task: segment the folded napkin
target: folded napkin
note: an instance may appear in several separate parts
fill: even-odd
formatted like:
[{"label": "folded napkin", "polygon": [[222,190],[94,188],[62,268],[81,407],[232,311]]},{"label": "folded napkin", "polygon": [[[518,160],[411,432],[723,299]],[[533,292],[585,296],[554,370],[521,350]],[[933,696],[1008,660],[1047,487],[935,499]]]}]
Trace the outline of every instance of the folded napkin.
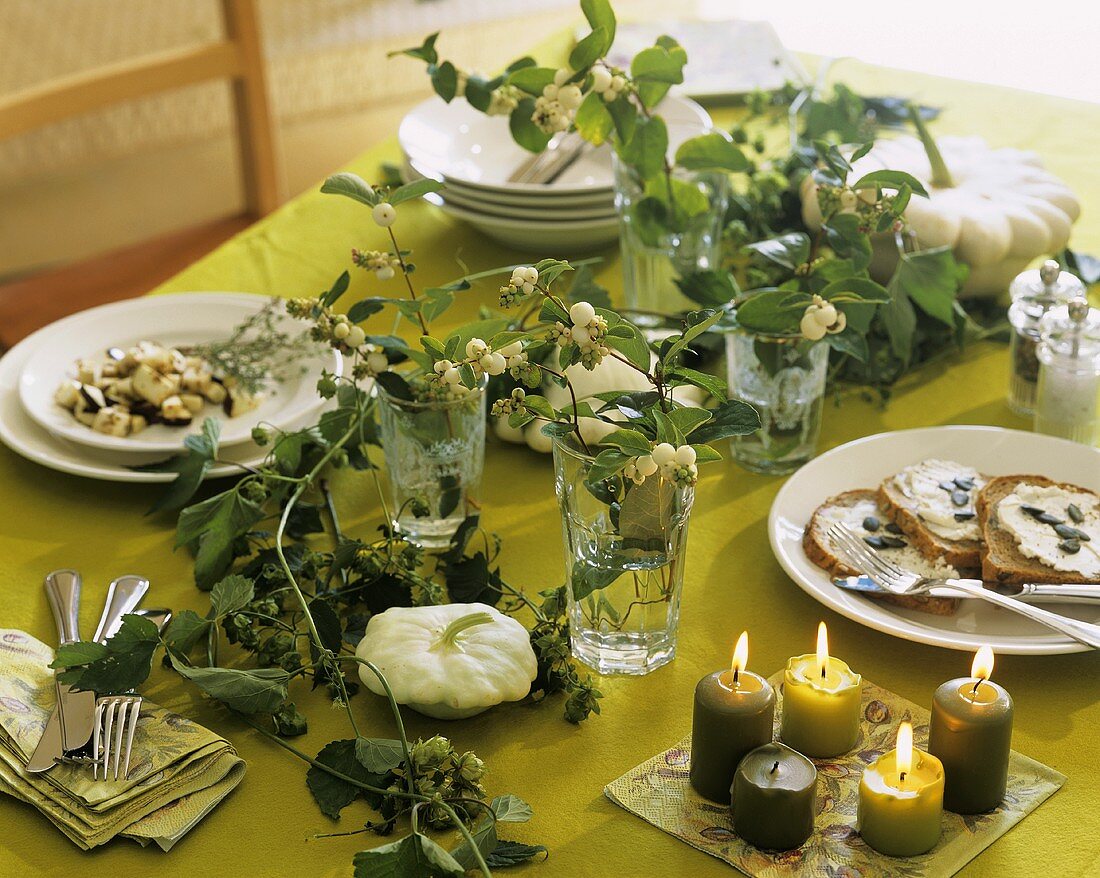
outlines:
[{"label": "folded napkin", "polygon": [[33,805],[82,849],[90,849],[121,835],[145,845],[153,841],[166,851],[234,789],[244,774],[245,764],[226,740],[183,717],[143,700],[133,743],[129,779],[107,782],[94,780],[89,766],[60,764],[42,774],[28,774],[24,768],[42,733],[55,701],[52,670],[53,649],[22,631],[0,629],[0,791]]}]

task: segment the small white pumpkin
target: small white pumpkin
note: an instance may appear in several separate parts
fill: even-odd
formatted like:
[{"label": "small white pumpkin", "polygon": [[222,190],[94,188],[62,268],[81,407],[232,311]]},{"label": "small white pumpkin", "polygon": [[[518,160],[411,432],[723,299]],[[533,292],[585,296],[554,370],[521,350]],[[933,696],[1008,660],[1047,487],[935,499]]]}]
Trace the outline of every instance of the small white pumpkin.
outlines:
[{"label": "small white pumpkin", "polygon": [[[926,186],[930,198],[912,197],[903,213],[921,249],[949,245],[957,259],[971,267],[962,293],[979,296],[1005,294],[1012,278],[1038,257],[1053,254],[1064,248],[1081,209],[1078,200],[1064,182],[1045,169],[1035,152],[1007,148],[995,149],[980,137],[943,137],[930,144],[930,149],[917,138],[908,136],[877,141],[869,153],[852,164],[851,182],[874,170],[888,169],[909,172]],[[885,284],[896,265],[897,255],[892,235],[876,236],[872,276]],[[814,181],[807,175],[801,189],[803,219],[809,228],[816,230],[822,223]]]},{"label": "small white pumpkin", "polygon": [[[537,661],[524,625],[484,603],[415,607],[393,607],[371,618],[355,655],[375,665],[386,676],[397,702],[425,715],[440,719],[458,719],[473,716],[499,703],[526,698],[537,673]],[[379,679],[367,666],[360,666],[360,679],[373,693],[386,694]]]}]

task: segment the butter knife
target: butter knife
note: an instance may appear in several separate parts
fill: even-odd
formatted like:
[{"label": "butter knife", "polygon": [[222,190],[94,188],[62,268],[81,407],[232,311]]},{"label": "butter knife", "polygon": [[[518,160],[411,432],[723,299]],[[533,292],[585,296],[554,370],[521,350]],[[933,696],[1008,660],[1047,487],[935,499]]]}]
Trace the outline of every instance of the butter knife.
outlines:
[{"label": "butter knife", "polygon": [[[1028,602],[1040,602],[1075,604],[1100,604],[1100,584],[1018,584],[1014,585],[986,583],[985,587],[1000,594]],[[877,584],[868,576],[839,577],[832,579],[835,585],[845,590],[871,595],[878,594],[893,594]],[[925,594],[937,597],[952,597],[967,598],[968,594],[946,585],[931,587]]]}]

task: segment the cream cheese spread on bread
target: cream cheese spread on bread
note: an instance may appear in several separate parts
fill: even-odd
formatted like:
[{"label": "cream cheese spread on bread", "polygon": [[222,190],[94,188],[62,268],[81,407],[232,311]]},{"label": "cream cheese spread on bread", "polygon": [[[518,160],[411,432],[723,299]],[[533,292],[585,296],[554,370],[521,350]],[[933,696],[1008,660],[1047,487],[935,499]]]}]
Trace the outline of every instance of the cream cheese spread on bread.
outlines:
[{"label": "cream cheese spread on bread", "polygon": [[[863,523],[869,519],[883,522],[882,513],[875,500],[866,499],[849,506],[829,506],[818,512],[822,533],[827,534],[830,527],[838,523],[844,524],[863,539],[886,533],[881,527],[873,531],[867,529]],[[902,547],[875,547],[878,552],[902,568],[930,578],[957,578],[960,572],[940,558],[930,559],[923,556],[914,546],[908,544]],[[840,550],[825,536],[834,555],[841,555]]]},{"label": "cream cheese spread on bread", "polygon": [[985,482],[977,470],[954,462],[935,459],[929,459],[900,470],[892,479],[897,490],[912,502],[915,511],[929,531],[946,540],[980,540],[981,534],[974,508],[974,500]]},{"label": "cream cheese spread on bread", "polygon": [[[1015,538],[1020,554],[1059,571],[1074,573],[1089,579],[1100,579],[1100,499],[1089,493],[1071,491],[1059,486],[1043,486],[1021,483],[999,501],[996,512],[999,525]],[[1087,535],[1090,539],[1074,538],[1066,528],[1071,528]],[[1081,520],[1075,521],[1068,512],[1070,504],[1074,506]],[[1043,521],[1037,516],[1044,512],[1049,520]],[[1063,528],[1060,534],[1056,527]]]}]

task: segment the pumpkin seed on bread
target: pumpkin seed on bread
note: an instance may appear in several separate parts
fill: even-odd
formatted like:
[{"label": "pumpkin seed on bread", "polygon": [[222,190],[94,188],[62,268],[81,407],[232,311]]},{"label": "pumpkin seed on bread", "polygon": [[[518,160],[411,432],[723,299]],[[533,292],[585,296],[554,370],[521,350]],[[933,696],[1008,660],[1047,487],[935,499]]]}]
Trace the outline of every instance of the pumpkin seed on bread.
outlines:
[{"label": "pumpkin seed on bread", "polygon": [[[901,566],[929,576],[947,577],[960,575],[959,571],[943,560],[925,556],[921,549],[907,540],[893,521],[887,510],[878,502],[875,489],[857,489],[831,497],[817,508],[804,529],[803,547],[808,559],[834,577],[857,575],[863,572],[849,567],[840,558],[828,532],[832,525],[839,522],[846,524],[883,555]],[[952,615],[959,606],[959,599],[921,595],[868,595],[867,597],[897,606],[939,615]]]},{"label": "pumpkin seed on bread", "polygon": [[[978,495],[977,512],[983,535],[982,578],[988,582],[1008,584],[1041,583],[1100,583],[1100,495],[1075,485],[1057,482],[1041,475],[1009,475],[991,479]],[[1017,500],[1010,505],[1040,540],[1047,554],[1041,557],[1030,557],[1037,550],[1033,544],[1026,553],[1019,537],[1002,518],[1006,510],[1001,503],[1015,493]],[[1029,500],[1041,493],[1051,499],[1020,502],[1018,492],[1030,487]],[[1065,568],[1067,563],[1072,563],[1098,575]],[[1062,570],[1053,564],[1062,564]]]}]

